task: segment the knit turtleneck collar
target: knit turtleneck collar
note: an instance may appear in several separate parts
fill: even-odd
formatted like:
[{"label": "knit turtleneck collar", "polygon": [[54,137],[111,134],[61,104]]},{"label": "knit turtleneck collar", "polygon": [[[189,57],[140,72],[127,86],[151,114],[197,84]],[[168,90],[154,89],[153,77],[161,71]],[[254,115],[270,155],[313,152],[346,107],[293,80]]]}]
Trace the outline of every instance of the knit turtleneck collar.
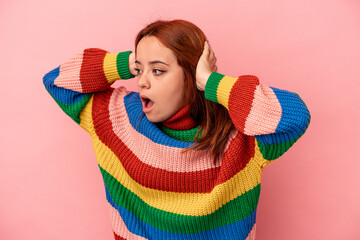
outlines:
[{"label": "knit turtleneck collar", "polygon": [[[180,110],[167,120],[163,122],[162,121],[161,127],[162,131],[169,136],[180,141],[193,142],[197,133],[199,129],[199,128],[196,123],[193,119],[190,114],[190,105],[185,105],[184,107],[180,109]],[[202,137],[199,133],[198,138]]]},{"label": "knit turtleneck collar", "polygon": [[193,128],[197,126],[196,122],[193,119],[190,114],[190,104],[186,105],[182,108],[176,113],[171,117],[163,122],[161,123],[166,127],[175,130],[188,130]]}]

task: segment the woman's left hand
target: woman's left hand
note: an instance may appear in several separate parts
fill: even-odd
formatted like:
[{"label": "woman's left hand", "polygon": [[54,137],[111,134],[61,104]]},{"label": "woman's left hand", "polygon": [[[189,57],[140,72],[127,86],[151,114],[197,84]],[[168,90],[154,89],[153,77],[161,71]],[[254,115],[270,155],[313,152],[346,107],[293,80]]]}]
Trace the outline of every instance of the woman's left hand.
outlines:
[{"label": "woman's left hand", "polygon": [[208,79],[212,72],[217,71],[216,60],[217,60],[214,53],[212,49],[207,41],[205,41],[204,48],[203,52],[199,59],[196,70],[196,83],[197,87],[200,91],[204,91]]}]

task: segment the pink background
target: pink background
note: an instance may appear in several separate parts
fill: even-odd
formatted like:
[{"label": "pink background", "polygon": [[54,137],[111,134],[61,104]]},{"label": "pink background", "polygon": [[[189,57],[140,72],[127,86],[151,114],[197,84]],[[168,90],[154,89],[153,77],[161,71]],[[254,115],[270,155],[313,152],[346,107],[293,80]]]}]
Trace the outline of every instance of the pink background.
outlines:
[{"label": "pink background", "polygon": [[[194,1],[124,1],[106,0],[100,1],[78,0],[47,1],[1,0],[0,5],[0,108],[1,115],[0,202],[0,239],[9,240],[32,239],[45,240],[82,239],[87,240],[112,239],[110,218],[107,211],[104,187],[88,135],[62,112],[43,87],[42,76],[84,48],[97,47],[113,52],[132,50],[136,33],[147,24],[155,20],[180,18],[192,21],[200,27],[208,37],[218,59],[218,72],[232,76],[251,74],[258,76],[262,83],[279,88],[297,92],[307,104],[312,116],[310,127],[306,133],[285,155],[264,170],[257,222],[257,240],[345,239],[350,240],[360,239],[360,193],[359,154],[355,150],[360,136],[359,126],[360,26],[360,2],[356,0],[320,0]],[[132,90],[136,89],[134,80],[122,83]]]}]

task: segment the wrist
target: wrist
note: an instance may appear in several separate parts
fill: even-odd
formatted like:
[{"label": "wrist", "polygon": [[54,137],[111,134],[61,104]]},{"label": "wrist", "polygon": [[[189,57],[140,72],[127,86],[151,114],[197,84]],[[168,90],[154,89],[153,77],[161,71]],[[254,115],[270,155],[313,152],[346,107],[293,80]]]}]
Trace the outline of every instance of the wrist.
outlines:
[{"label": "wrist", "polygon": [[120,79],[129,79],[134,77],[135,76],[131,74],[129,68],[129,58],[132,51],[127,51],[123,52],[119,52],[117,56],[116,63],[118,74],[119,72]]},{"label": "wrist", "polygon": [[204,87],[205,87],[212,73],[213,72],[208,72],[203,75],[203,79]]},{"label": "wrist", "polygon": [[196,77],[196,82],[198,90],[203,91],[205,91],[205,87],[209,78],[211,74],[211,72],[205,73],[207,72],[200,74],[197,76]]},{"label": "wrist", "polygon": [[129,71],[129,66],[128,59],[131,52],[132,51],[125,51],[127,52],[113,53],[107,53],[105,56],[103,65],[104,73],[106,77],[108,82],[111,83],[115,82],[117,80],[124,79],[128,79],[134,77]]},{"label": "wrist", "polygon": [[205,98],[209,100],[214,102],[218,102],[217,97],[217,89],[220,82],[224,75],[221,74],[216,72],[212,72],[209,76],[206,83],[205,88]]}]

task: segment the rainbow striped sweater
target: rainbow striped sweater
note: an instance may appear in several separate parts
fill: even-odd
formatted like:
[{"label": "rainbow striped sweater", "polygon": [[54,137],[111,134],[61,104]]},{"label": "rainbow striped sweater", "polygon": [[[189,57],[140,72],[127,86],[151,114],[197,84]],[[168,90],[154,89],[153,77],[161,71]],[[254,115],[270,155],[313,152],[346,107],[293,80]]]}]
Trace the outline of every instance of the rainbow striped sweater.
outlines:
[{"label": "rainbow striped sweater", "polygon": [[[124,87],[111,88],[113,81],[135,77],[129,73],[128,59],[130,52],[110,53],[101,49],[89,48],[76,55],[44,76],[43,81],[47,90],[64,112],[90,134],[98,163],[104,181],[107,201],[110,211],[115,239],[255,239],[256,213],[260,191],[261,174],[264,167],[287,151],[305,132],[310,122],[310,114],[302,99],[295,93],[262,85],[256,76],[244,75],[236,78],[212,72],[205,87],[205,97],[226,107],[236,128],[230,135],[225,152],[215,164],[207,150],[191,150],[182,154],[183,149],[192,145],[191,138],[197,132],[190,130],[175,130],[165,131],[143,116],[142,104],[138,93],[127,91]],[[174,131],[178,137],[174,138]]]}]

